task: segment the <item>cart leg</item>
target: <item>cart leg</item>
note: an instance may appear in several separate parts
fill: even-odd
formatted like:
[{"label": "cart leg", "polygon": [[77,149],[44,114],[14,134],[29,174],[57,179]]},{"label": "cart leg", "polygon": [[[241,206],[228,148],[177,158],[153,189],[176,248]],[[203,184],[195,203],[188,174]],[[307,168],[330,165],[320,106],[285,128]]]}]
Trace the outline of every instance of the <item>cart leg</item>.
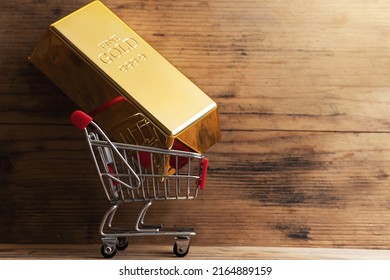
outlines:
[{"label": "cart leg", "polygon": [[144,219],[147,212],[153,203],[153,201],[151,200],[144,206],[140,212],[135,226],[135,230],[138,232],[159,232],[159,230],[164,226],[160,225],[145,225],[144,223]]},{"label": "cart leg", "polygon": [[[115,209],[110,209],[109,212],[110,212],[107,216],[107,222],[106,220],[107,228],[117,233],[127,233],[130,231],[130,227],[115,227],[112,225],[114,217],[121,204],[122,203],[117,203]],[[118,243],[123,243],[122,241]],[[120,245],[118,245],[121,247],[124,247]]]},{"label": "cart leg", "polygon": [[108,227],[111,227],[111,224],[114,216],[116,212],[119,205],[117,204],[115,204],[107,210],[101,222],[99,232],[100,230],[100,234],[103,238],[104,237],[107,235],[104,233],[104,229],[107,222],[108,220]]},{"label": "cart leg", "polygon": [[107,225],[109,229],[113,229],[112,225],[113,219],[118,209],[119,205],[118,203],[115,208],[115,209],[112,210],[108,216]]}]

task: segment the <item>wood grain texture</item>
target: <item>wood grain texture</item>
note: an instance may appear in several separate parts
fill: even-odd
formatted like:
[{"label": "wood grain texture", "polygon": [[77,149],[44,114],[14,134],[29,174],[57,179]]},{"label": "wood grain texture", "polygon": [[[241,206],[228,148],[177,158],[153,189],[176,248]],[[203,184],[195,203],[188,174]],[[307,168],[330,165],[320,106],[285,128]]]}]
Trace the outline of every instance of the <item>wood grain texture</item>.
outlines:
[{"label": "wood grain texture", "polygon": [[[190,252],[185,258],[185,260],[388,260],[390,257],[390,251],[384,250],[350,249],[320,248],[258,247],[232,246],[192,246]],[[103,258],[100,255],[100,246],[97,244],[90,245],[58,244],[41,244],[37,245],[29,244],[0,244],[0,260],[98,260]],[[172,247],[165,245],[152,246],[144,245],[131,245],[127,250],[116,253],[115,260],[178,260],[176,256],[172,254]]]},{"label": "wood grain texture", "polygon": [[[148,221],[173,225],[194,226],[198,232],[192,243],[199,246],[234,246],[367,248],[390,249],[390,176],[390,119],[388,112],[390,101],[390,3],[383,1],[269,1],[265,0],[183,1],[138,1],[108,0],[103,2],[217,102],[220,108],[222,140],[208,151],[210,167],[206,190],[194,201],[159,203],[149,211]],[[99,243],[98,228],[101,217],[108,206],[94,170],[83,136],[71,126],[68,117],[76,106],[26,60],[49,24],[84,5],[90,1],[19,0],[0,4],[0,173],[0,243]],[[119,218],[120,222],[133,219],[140,205],[126,205]],[[167,243],[167,239],[139,238],[136,243]]]}]

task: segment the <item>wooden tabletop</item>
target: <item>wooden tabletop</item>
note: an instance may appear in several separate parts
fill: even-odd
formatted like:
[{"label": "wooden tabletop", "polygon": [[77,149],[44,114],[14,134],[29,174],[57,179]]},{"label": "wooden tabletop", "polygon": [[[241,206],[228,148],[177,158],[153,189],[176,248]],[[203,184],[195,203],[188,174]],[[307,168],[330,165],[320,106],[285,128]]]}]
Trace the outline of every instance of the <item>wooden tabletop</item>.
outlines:
[{"label": "wooden tabletop", "polygon": [[[223,246],[192,246],[188,255],[183,259],[190,260],[390,260],[390,250],[347,249],[317,248],[266,247]],[[87,259],[94,260],[103,258],[100,254],[100,245],[74,245],[24,244],[13,245],[5,244],[0,244],[0,260],[26,260],[30,259],[39,260],[45,260],[54,259],[65,260],[72,259],[76,260]],[[118,252],[113,259],[118,260],[130,259],[137,260],[148,260],[159,259],[174,260],[177,258],[172,252],[172,247],[168,246],[158,246],[134,245],[123,251]]]},{"label": "wooden tabletop", "polygon": [[[196,227],[197,235],[194,239],[193,257],[202,256],[202,249],[208,248],[219,256],[244,255],[263,256],[266,251],[276,258],[296,256],[307,257],[313,252],[318,257],[328,257],[328,251],[299,249],[263,249],[273,247],[390,249],[390,113],[390,2],[358,0],[334,1],[309,1],[235,0],[213,1],[163,0],[141,1],[105,0],[105,4],[218,103],[223,140],[205,152],[211,161],[206,188],[195,201],[161,203],[151,208],[146,218],[147,222]],[[50,24],[91,1],[87,0],[62,1],[58,0],[44,1],[17,0],[0,2],[0,178],[0,243],[16,244],[21,243],[39,244],[99,243],[99,222],[108,206],[82,133],[70,125],[69,116],[77,107],[41,73],[27,62],[27,58]],[[13,252],[14,256],[55,257],[58,250],[71,257],[70,246],[4,246],[0,249],[2,255]],[[126,205],[117,221],[124,222],[135,217],[141,205]],[[82,258],[96,257],[96,247],[89,245],[73,254]],[[369,256],[387,256],[387,251],[347,251],[338,251],[344,257],[353,257],[355,252],[368,252]],[[148,244],[149,240],[139,239],[136,244]],[[161,245],[165,241],[155,240],[151,243]],[[232,246],[243,246],[239,251]]]}]

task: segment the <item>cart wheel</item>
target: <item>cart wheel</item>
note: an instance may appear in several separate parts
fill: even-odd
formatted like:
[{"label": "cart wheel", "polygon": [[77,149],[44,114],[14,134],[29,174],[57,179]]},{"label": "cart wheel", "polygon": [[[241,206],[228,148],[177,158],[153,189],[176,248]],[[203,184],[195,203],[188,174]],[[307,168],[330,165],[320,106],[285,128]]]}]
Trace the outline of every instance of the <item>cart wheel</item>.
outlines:
[{"label": "cart wheel", "polygon": [[178,257],[184,257],[188,254],[190,247],[190,242],[189,238],[177,238],[173,247],[173,250],[174,254]]},{"label": "cart wheel", "polygon": [[116,248],[118,251],[122,251],[126,249],[128,246],[128,238],[126,237],[119,237],[117,241]]},{"label": "cart wheel", "polygon": [[104,243],[101,248],[101,254],[106,258],[111,258],[115,256],[117,251],[116,247],[105,246]]}]

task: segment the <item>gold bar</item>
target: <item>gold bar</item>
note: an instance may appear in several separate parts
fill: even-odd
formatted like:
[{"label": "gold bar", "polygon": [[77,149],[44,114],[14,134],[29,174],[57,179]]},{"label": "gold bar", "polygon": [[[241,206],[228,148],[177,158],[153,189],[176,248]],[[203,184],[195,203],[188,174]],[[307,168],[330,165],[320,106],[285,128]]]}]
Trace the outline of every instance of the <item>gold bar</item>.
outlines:
[{"label": "gold bar", "polygon": [[29,58],[34,65],[39,69],[72,99],[82,110],[89,112],[119,96],[123,97],[129,102],[120,102],[97,115],[95,119],[113,140],[129,143],[155,146],[165,148],[179,148],[202,153],[220,139],[220,131],[217,104],[186,77],[118,17],[99,1],[94,1],[52,24]]}]

